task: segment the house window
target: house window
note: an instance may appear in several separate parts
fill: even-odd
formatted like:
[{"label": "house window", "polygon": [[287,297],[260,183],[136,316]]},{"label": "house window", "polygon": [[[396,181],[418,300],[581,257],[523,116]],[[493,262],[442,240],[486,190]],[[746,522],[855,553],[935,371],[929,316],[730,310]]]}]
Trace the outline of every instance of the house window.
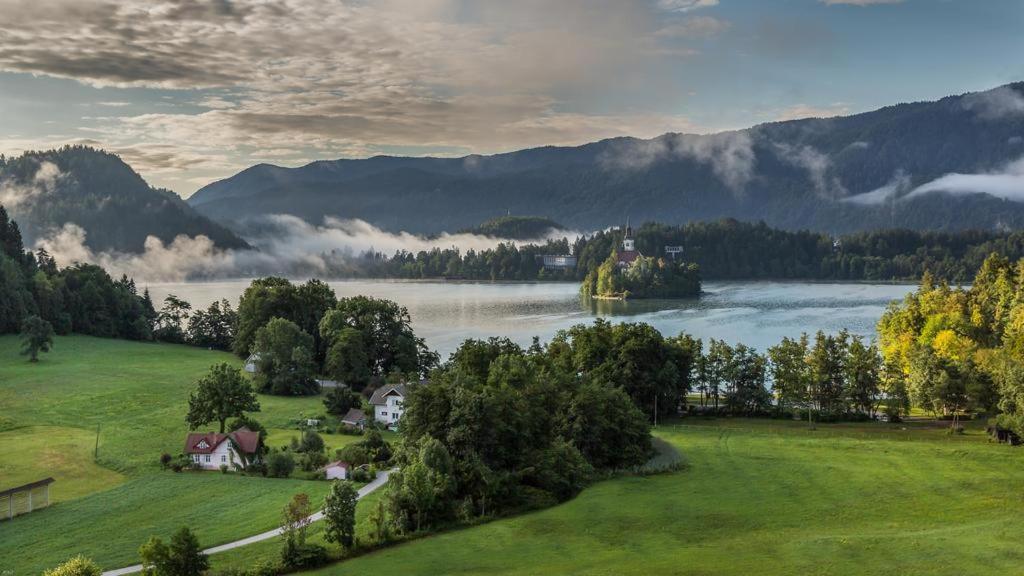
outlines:
[{"label": "house window", "polygon": [[210,455],[206,455],[205,458],[205,462],[209,463],[211,460],[211,459]]},{"label": "house window", "polygon": [[226,455],[221,455],[221,463],[226,462]]},{"label": "house window", "polygon": [[193,456],[193,460],[198,463],[200,461],[200,457],[198,454],[194,454]]},{"label": "house window", "polygon": [[388,417],[388,413],[383,411],[382,410],[381,415],[386,417],[387,415]]}]

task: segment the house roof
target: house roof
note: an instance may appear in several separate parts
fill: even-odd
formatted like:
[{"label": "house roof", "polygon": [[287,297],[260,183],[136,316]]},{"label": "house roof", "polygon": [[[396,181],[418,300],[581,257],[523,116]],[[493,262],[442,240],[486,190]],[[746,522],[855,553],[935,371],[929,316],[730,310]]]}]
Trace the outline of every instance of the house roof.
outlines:
[{"label": "house roof", "polygon": [[[215,451],[218,446],[228,439],[232,439],[241,451],[247,454],[252,454],[256,452],[259,444],[259,433],[244,427],[236,431],[224,434],[211,432],[201,433],[189,433],[186,440],[184,453],[189,454],[209,454]],[[205,440],[205,446],[202,445]]]},{"label": "house roof", "polygon": [[370,403],[374,405],[384,405],[386,402],[386,397],[392,395],[393,393],[404,398],[405,394],[405,384],[389,384],[381,387],[374,391],[372,397],[371,395]]},{"label": "house roof", "polygon": [[341,420],[344,423],[356,423],[366,420],[366,415],[362,410],[354,408],[350,408]]},{"label": "house roof", "polygon": [[641,256],[640,252],[636,250],[631,250],[629,251],[622,251],[618,252],[618,256],[617,260],[618,264],[632,264],[635,260]]},{"label": "house roof", "polygon": [[352,467],[348,462],[342,461],[335,461],[327,464],[319,470],[323,471],[333,467],[342,467],[348,469]]}]

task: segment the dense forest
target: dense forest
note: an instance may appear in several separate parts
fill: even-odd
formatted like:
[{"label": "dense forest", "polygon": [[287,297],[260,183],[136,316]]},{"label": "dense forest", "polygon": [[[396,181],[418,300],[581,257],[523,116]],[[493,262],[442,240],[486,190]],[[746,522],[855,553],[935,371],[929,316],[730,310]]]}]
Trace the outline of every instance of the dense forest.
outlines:
[{"label": "dense forest", "polygon": [[477,226],[460,231],[460,233],[483,235],[498,238],[516,240],[533,240],[548,236],[565,230],[565,227],[550,219],[541,217],[529,216],[513,216],[509,215],[501,217],[490,219]]},{"label": "dense forest", "polygon": [[53,259],[43,249],[36,253],[25,251],[19,227],[0,205],[0,333],[17,332],[28,317],[37,316],[50,323],[55,331],[62,334],[72,332],[99,336],[143,340],[152,339],[161,321],[147,293],[138,294],[134,282],[126,277],[114,281],[102,268],[93,265],[81,264],[59,269]]},{"label": "dense forest", "polygon": [[[951,232],[923,232],[908,230],[881,230],[836,237],[809,231],[790,232],[771,228],[764,223],[747,223],[729,219],[674,226],[654,223],[645,224],[635,231],[636,246],[643,255],[664,259],[666,246],[682,247],[682,259],[698,266],[703,280],[775,279],[905,281],[920,279],[926,271],[939,278],[954,282],[969,282],[989,254],[998,253],[1012,259],[1024,257],[1024,233],[971,231]],[[623,232],[617,228],[569,240],[550,240],[541,245],[504,243],[486,250],[437,249],[415,253],[401,251],[391,255],[369,252],[356,259],[355,273],[360,276],[416,279],[435,278],[486,280],[559,280],[582,281],[602,265],[623,239]],[[540,255],[576,255],[578,263],[575,269],[544,269]]]}]

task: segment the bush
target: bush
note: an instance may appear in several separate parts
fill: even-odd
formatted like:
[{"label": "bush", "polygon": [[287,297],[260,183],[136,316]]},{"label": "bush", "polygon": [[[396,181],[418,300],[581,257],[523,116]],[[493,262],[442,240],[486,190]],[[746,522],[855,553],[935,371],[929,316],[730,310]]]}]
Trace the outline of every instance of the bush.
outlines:
[{"label": "bush", "polygon": [[73,558],[51,570],[45,571],[43,576],[101,576],[102,570],[91,560],[81,555]]},{"label": "bush", "polygon": [[277,576],[283,572],[280,566],[270,561],[264,561],[251,568],[248,572],[249,576]]},{"label": "bush", "polygon": [[307,472],[314,471],[326,464],[328,460],[327,455],[323,452],[305,452],[300,456],[299,465],[302,470]]},{"label": "bush", "polygon": [[229,468],[227,464],[222,464],[218,467],[222,473],[222,474],[226,474],[228,472]]},{"label": "bush", "polygon": [[282,563],[285,568],[292,570],[306,570],[316,568],[327,564],[329,560],[327,549],[322,546],[314,544],[301,544],[288,541],[282,552]]},{"label": "bush", "polygon": [[161,468],[165,470],[169,467],[173,459],[172,455],[166,452],[161,454],[160,459]]},{"label": "bush", "polygon": [[308,430],[303,433],[302,438],[295,450],[299,452],[310,453],[322,453],[325,448],[325,444],[321,436],[316,431]]},{"label": "bush", "polygon": [[295,468],[295,461],[293,457],[290,453],[275,450],[271,452],[267,458],[267,471],[269,476],[277,478],[284,478],[289,477]]},{"label": "bush", "polygon": [[363,483],[370,482],[376,478],[376,472],[372,469],[365,467],[356,467],[351,474],[351,480]]},{"label": "bush", "polygon": [[360,436],[364,434],[363,430],[351,425],[346,424],[342,424],[337,427],[336,433],[346,435]]}]

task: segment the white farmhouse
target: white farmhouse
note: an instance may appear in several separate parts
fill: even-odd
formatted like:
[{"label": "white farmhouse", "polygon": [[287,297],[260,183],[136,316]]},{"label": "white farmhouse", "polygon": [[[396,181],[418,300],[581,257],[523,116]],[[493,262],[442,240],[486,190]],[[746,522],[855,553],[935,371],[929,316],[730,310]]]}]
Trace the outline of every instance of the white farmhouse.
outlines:
[{"label": "white farmhouse", "polygon": [[369,403],[374,407],[374,419],[392,429],[396,428],[404,410],[403,406],[406,389],[404,384],[387,384],[374,391]]},{"label": "white farmhouse", "polygon": [[194,464],[203,469],[210,470],[217,470],[223,465],[233,468],[237,466],[242,467],[248,462],[252,462],[253,458],[257,453],[259,444],[259,433],[243,427],[236,431],[224,434],[211,432],[203,433],[190,433],[187,437],[184,453],[188,455]]}]

